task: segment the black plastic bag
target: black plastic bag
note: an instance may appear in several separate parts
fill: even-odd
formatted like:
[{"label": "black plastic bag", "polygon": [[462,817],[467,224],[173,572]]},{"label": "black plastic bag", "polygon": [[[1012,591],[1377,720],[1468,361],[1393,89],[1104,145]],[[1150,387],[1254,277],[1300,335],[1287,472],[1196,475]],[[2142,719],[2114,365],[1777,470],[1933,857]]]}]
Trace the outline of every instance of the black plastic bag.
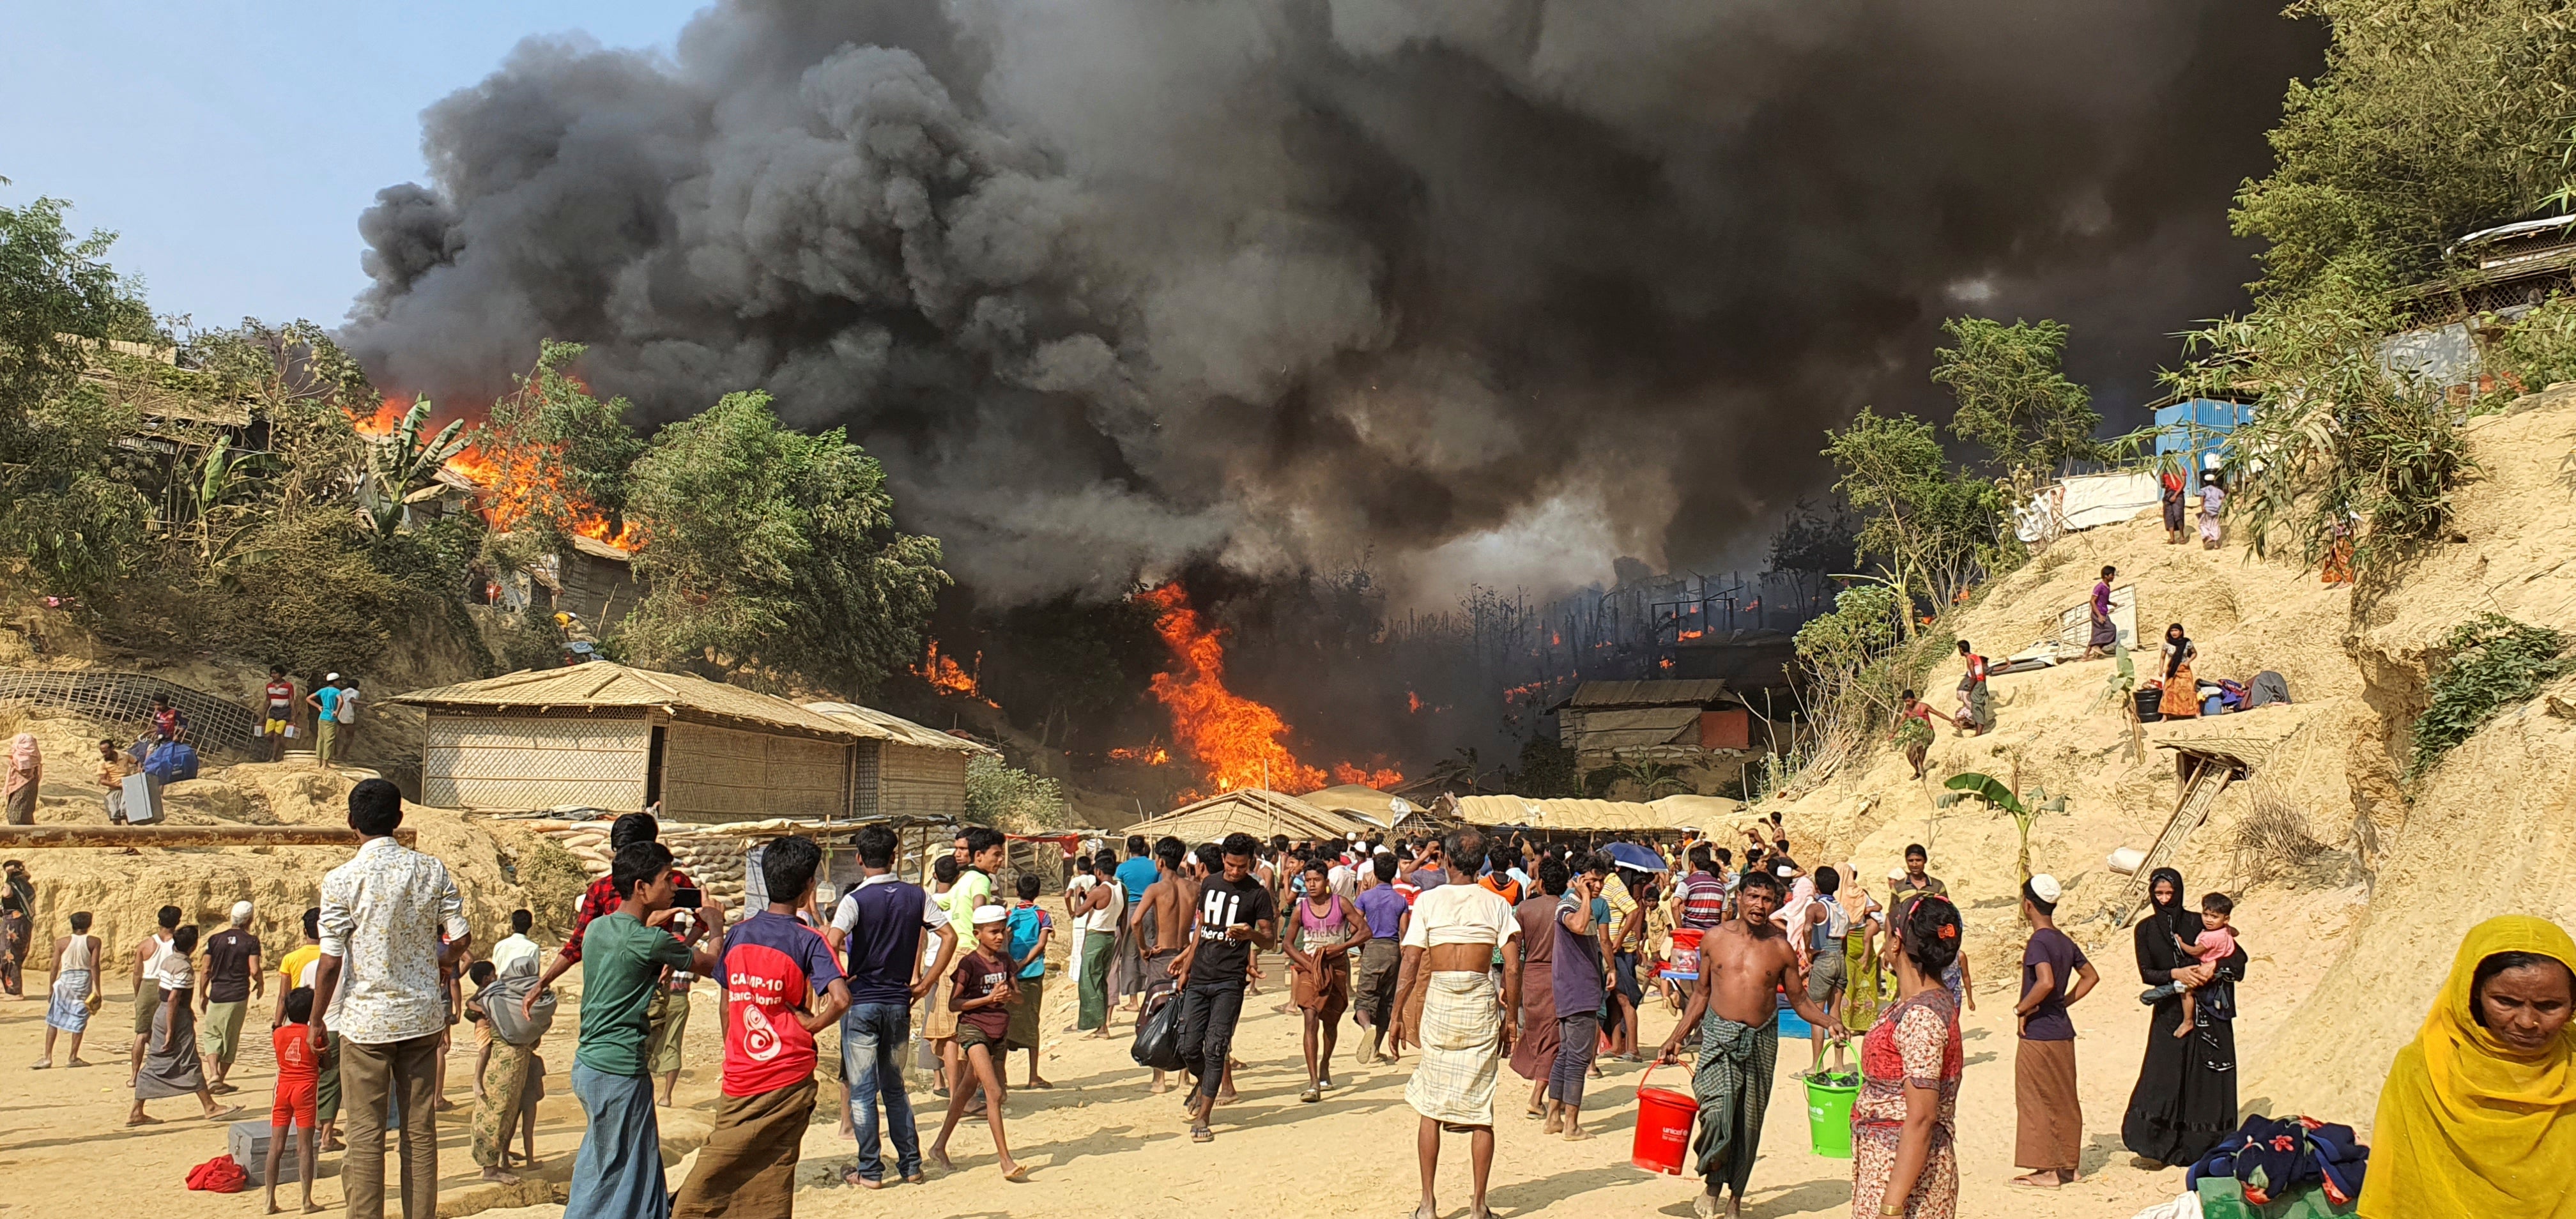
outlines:
[{"label": "black plastic bag", "polygon": [[1185,1068],[1178,1046],[1180,1006],[1176,994],[1167,992],[1157,997],[1139,1022],[1131,1050],[1131,1057],[1138,1065],[1160,1071],[1177,1071]]}]

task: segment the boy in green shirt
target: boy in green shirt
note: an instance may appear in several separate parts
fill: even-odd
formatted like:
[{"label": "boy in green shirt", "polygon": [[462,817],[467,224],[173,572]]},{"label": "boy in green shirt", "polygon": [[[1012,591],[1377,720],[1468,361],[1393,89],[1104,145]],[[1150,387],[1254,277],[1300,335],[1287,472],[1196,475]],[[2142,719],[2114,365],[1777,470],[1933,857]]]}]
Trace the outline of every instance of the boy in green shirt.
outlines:
[{"label": "boy in green shirt", "polygon": [[[670,851],[657,841],[624,845],[615,855],[611,875],[623,903],[616,911],[591,921],[582,936],[581,962],[583,986],[579,1037],[571,1084],[586,1113],[587,1127],[571,1180],[565,1219],[667,1219],[670,1204],[660,1157],[658,1123],[646,1053],[650,1005],[664,967],[714,974],[725,916],[719,903],[706,901],[686,942],[663,929],[675,912]],[[525,1014],[537,992],[522,1003]]]}]

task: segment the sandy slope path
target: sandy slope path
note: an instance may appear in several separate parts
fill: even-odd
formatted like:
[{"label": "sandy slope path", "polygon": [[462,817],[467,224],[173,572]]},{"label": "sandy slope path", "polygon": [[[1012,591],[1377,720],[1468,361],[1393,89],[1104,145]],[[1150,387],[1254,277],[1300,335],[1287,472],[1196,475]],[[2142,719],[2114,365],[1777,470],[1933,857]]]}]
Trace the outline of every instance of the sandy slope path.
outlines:
[{"label": "sandy slope path", "polygon": [[[810,1129],[805,1148],[814,1187],[798,1195],[804,1216],[1115,1215],[1199,1219],[1214,1215],[1407,1215],[1413,1201],[1413,1113],[1402,1098],[1410,1066],[1338,1070],[1339,1088],[1316,1106],[1297,1102],[1303,1079],[1295,1019],[1275,1012],[1276,991],[1252,1001],[1237,1041],[1244,1101],[1221,1110],[1214,1145],[1189,1144],[1175,1098],[1149,1096],[1122,1042],[1066,1040],[1070,991],[1050,988],[1051,1092],[1014,1091],[1008,1131],[1034,1173],[1026,1185],[1001,1183],[984,1128],[965,1124],[951,1142],[961,1172],[875,1194],[821,1185],[825,1169],[848,1163],[849,1147],[827,1119]],[[257,1214],[257,1196],[190,1194],[181,1185],[187,1168],[222,1151],[221,1128],[182,1117],[195,1109],[187,1098],[154,1102],[167,1126],[122,1130],[126,1005],[120,984],[93,1026],[108,1036],[85,1053],[100,1065],[81,1071],[28,1072],[42,1040],[42,1004],[0,1002],[0,1200],[13,1214],[146,1213],[169,1219]],[[2106,959],[2104,987],[2077,1009],[2088,1132],[2085,1181],[2050,1196],[2010,1187],[2013,1122],[2009,1001],[1992,979],[1967,1027],[1969,1067],[1962,1100],[1963,1215],[2122,1219],[2179,1188],[2179,1173],[2134,1170],[2116,1137],[2146,1026],[2132,971]],[[1546,1137],[1517,1114],[1527,1085],[1505,1070],[1492,1204],[1500,1216],[1688,1215],[1695,1180],[1655,1177],[1627,1165],[1640,1066],[1617,1064],[1591,1095],[1600,1137],[1577,1145]],[[1849,1163],[1811,1155],[1796,1073],[1809,1061],[1805,1043],[1787,1041],[1748,1214],[1767,1217],[1847,1215]],[[700,987],[678,1110],[664,1112],[674,1188],[712,1110],[718,1040],[707,988]],[[444,1214],[481,1209],[499,1219],[546,1219],[561,1212],[474,1187],[463,1108],[440,1120]],[[554,1177],[566,1173],[581,1127],[567,1087],[569,1019],[545,1049],[550,1072],[539,1149]],[[2244,995],[2246,1043],[2270,1035],[2292,970],[2270,985],[2260,969]],[[273,1074],[263,1037],[234,1073],[245,1092],[231,1098],[264,1113]],[[1454,1138],[1444,1160],[1443,1216],[1465,1214],[1465,1141]],[[456,1054],[449,1095],[469,1103],[470,1042]],[[317,1198],[337,1211],[338,1156],[327,1156]],[[1646,1016],[1649,1035],[1660,1037],[1673,1018],[1655,1003]],[[923,1111],[924,1140],[936,1134],[937,1110]],[[1683,1072],[1667,1067],[1657,1078],[1687,1088]]]}]

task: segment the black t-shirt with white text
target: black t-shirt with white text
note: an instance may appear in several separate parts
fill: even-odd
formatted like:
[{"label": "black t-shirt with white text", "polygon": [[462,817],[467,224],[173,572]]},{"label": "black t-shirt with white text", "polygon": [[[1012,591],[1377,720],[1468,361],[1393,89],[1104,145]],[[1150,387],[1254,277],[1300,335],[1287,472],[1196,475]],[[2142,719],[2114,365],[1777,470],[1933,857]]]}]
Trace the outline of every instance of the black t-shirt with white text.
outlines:
[{"label": "black t-shirt with white text", "polygon": [[1199,941],[1188,982],[1244,985],[1254,946],[1250,940],[1237,941],[1225,939],[1226,928],[1236,925],[1250,925],[1275,918],[1275,906],[1269,891],[1258,879],[1248,876],[1240,882],[1229,882],[1221,876],[1210,877],[1202,887],[1199,909]]},{"label": "black t-shirt with white text", "polygon": [[228,928],[208,938],[202,950],[208,961],[206,984],[208,1001],[221,1003],[242,1002],[248,1000],[250,988],[250,958],[260,953],[260,945],[256,937],[237,929]]}]

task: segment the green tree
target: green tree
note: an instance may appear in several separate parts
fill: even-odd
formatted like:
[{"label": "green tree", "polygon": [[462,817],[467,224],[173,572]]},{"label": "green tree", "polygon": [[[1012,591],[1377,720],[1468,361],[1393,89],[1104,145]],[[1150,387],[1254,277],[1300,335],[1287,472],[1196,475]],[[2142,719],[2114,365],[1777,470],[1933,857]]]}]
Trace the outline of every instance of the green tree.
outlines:
[{"label": "green tree", "polygon": [[758,685],[819,685],[860,699],[872,695],[883,676],[921,654],[923,625],[947,576],[939,568],[938,540],[898,531],[882,469],[838,429],[811,437],[781,427],[765,392],[727,394],[713,409],[663,428],[631,473],[630,508],[644,532],[635,571],[651,591],[626,625],[631,654],[740,674]]},{"label": "green tree", "polygon": [[2312,566],[2348,531],[2354,538],[2353,570],[2365,572],[2404,548],[2441,537],[2449,524],[2453,491],[2477,470],[2459,426],[2462,410],[2438,387],[2390,371],[2379,354],[2379,343],[2397,324],[2389,296],[2336,275],[2297,298],[2279,297],[2243,318],[2223,320],[2185,338],[2194,361],[2164,378],[2178,392],[2204,396],[2255,396],[2257,410],[2228,438],[2230,451],[2241,456],[2228,511],[2257,555],[2288,547]]},{"label": "green tree", "polygon": [[1932,426],[1910,415],[1881,416],[1866,407],[1844,430],[1829,433],[1825,451],[1841,475],[1835,487],[1863,518],[1857,541],[1863,554],[1878,557],[1889,582],[1909,608],[1901,623],[1907,638],[1914,632],[1910,606],[1917,598],[1934,607],[1946,606],[1999,558],[2004,501],[1996,485],[1951,469]]},{"label": "green tree", "polygon": [[623,396],[601,401],[568,368],[586,349],[580,344],[545,341],[531,373],[518,379],[516,390],[493,403],[485,424],[472,434],[471,444],[496,470],[495,481],[511,498],[500,507],[501,528],[526,531],[541,553],[558,549],[579,524],[598,521],[613,535],[624,525],[631,468],[649,446],[628,420],[633,407]]},{"label": "green tree", "polygon": [[2378,290],[2434,277],[2446,245],[2466,233],[2529,215],[2567,182],[2569,114],[2576,109],[2576,29],[2562,0],[2299,0],[2286,11],[2292,19],[2323,18],[2331,34],[2325,70],[2311,82],[2290,84],[2281,124],[2270,134],[2277,168],[2240,189],[2232,219],[2238,234],[2265,240],[2257,301],[2299,296],[2338,280]]},{"label": "green tree", "polygon": [[2000,472],[2023,465],[2044,474],[2071,460],[2099,460],[2104,449],[2094,436],[2102,417],[2092,406],[2088,389],[2064,376],[2061,359],[2068,328],[2052,320],[2006,324],[1986,318],[1958,317],[1942,324],[1957,346],[1936,349],[1932,381],[1949,387],[1958,405],[1950,426],[1956,436],[1986,447]]},{"label": "green tree", "polygon": [[137,282],[116,272],[104,259],[116,236],[102,230],[77,238],[62,223],[65,201],[41,197],[23,208],[0,207],[0,439],[43,403],[67,393],[90,364],[103,339],[155,340],[159,337]]}]

